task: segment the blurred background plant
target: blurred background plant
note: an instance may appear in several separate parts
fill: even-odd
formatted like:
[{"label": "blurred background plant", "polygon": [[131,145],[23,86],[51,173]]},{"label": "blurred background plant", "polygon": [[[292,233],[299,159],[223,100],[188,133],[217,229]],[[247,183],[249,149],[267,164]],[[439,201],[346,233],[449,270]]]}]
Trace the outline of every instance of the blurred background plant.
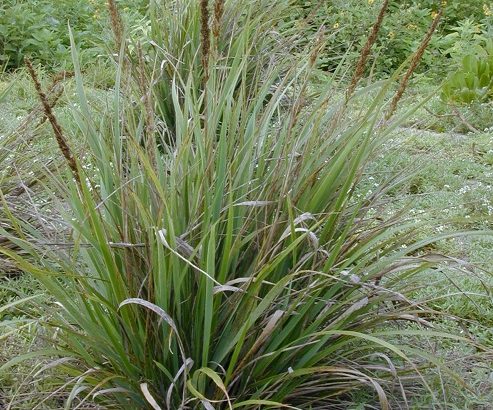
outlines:
[{"label": "blurred background plant", "polygon": [[[373,65],[369,65],[367,74],[371,73],[378,77],[385,76],[397,69],[418,46],[420,41],[440,7],[444,8],[443,18],[438,31],[432,39],[422,59],[417,72],[422,74],[426,78],[438,78],[450,65],[450,58],[454,59],[451,64],[457,64],[464,53],[487,36],[492,22],[491,4],[480,0],[466,2],[429,0],[425,1],[407,1],[390,2],[389,11],[383,24],[382,34],[378,39],[372,54]],[[357,0],[322,2],[315,0],[301,1],[297,0],[293,9],[291,23],[298,26],[303,36],[308,40],[323,24],[331,35],[328,42],[328,51],[326,56],[320,60],[320,66],[331,72],[344,57],[349,65],[353,63],[375,17],[380,2],[371,0],[361,1]]]},{"label": "blurred background plant", "polygon": [[488,41],[485,41],[483,45],[477,45],[475,50],[477,54],[468,54],[463,57],[461,67],[447,78],[443,85],[442,98],[447,101],[463,104],[470,104],[474,102],[483,102],[492,99],[493,77],[493,39]]},{"label": "blurred background plant", "polygon": [[[427,49],[417,70],[426,79],[437,78],[452,65],[459,65],[465,51],[469,52],[490,36],[489,32],[493,19],[492,4],[481,0],[466,2],[429,0],[423,1],[407,0],[391,3],[379,37],[372,53],[372,61],[367,72],[379,78],[395,71],[416,48],[429,27],[431,20],[441,6],[445,9],[441,25]],[[47,0],[4,0],[0,6],[0,61],[6,70],[19,67],[25,55],[32,55],[33,59],[49,68],[71,66],[68,56],[69,41],[67,23],[73,28],[83,64],[108,51],[105,39],[109,39],[109,21],[105,8],[104,2],[67,0],[55,3]],[[320,59],[318,63],[323,70],[333,71],[343,58],[348,66],[353,64],[375,18],[379,2],[372,0],[361,1],[357,0],[322,2],[315,0],[290,0],[289,11],[284,17],[283,31],[289,27],[298,29],[298,44],[302,47],[312,40],[322,25],[328,34],[328,50]],[[127,35],[144,43],[149,39],[151,10],[155,2],[120,0],[116,2],[127,27]]]},{"label": "blurred background plant", "polygon": [[[5,70],[12,70],[22,65],[25,56],[31,56],[35,62],[43,64],[47,69],[64,69],[72,66],[70,55],[70,43],[68,31],[68,23],[72,27],[83,65],[94,60],[101,54],[106,54],[105,39],[109,37],[109,23],[104,2],[93,0],[84,1],[74,0],[55,1],[39,0],[3,0],[0,5],[0,66]],[[124,16],[132,21],[138,21],[146,12],[146,1],[142,0],[134,1],[124,0],[119,2]]]}]

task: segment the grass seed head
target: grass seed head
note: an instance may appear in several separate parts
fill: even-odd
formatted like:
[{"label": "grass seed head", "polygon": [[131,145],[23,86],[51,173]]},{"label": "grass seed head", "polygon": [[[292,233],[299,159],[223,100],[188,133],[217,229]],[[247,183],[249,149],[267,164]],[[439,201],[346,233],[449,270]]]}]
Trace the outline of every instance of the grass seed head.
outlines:
[{"label": "grass seed head", "polygon": [[348,89],[347,94],[348,98],[352,95],[358,83],[361,79],[364,73],[366,66],[370,53],[372,47],[376,41],[386,13],[387,11],[389,0],[384,0],[377,18],[374,24],[365,44],[360,53],[360,57],[356,65],[356,67]]},{"label": "grass seed head", "polygon": [[209,15],[208,0],[200,0],[200,11],[201,37],[202,57],[201,59],[203,68],[204,76],[204,82],[206,82],[208,78],[209,74],[209,68],[210,46],[210,38]]},{"label": "grass seed head", "polygon": [[110,17],[111,26],[113,33],[116,45],[116,49],[119,50],[122,43],[123,37],[123,25],[120,13],[116,4],[115,0],[108,0],[107,4]]},{"label": "grass seed head", "polygon": [[37,93],[43,106],[44,112],[52,127],[60,150],[70,168],[79,187],[81,187],[81,179],[75,158],[73,155],[65,137],[63,131],[54,114],[50,103],[45,93],[43,92],[42,87],[32,63],[28,57],[25,61],[26,66],[34,84]]},{"label": "grass seed head", "polygon": [[220,29],[223,15],[224,11],[224,0],[216,0],[214,4],[213,30],[213,35],[217,46],[220,33]]},{"label": "grass seed head", "polygon": [[443,13],[443,9],[440,9],[438,13],[436,14],[428,31],[424,37],[419,47],[413,56],[411,60],[410,66],[406,72],[399,85],[399,87],[395,95],[392,100],[390,108],[386,115],[386,119],[388,119],[393,115],[397,108],[397,106],[408,85],[410,79],[415,70],[419,64],[426,49],[435,31],[438,26],[440,20]]}]

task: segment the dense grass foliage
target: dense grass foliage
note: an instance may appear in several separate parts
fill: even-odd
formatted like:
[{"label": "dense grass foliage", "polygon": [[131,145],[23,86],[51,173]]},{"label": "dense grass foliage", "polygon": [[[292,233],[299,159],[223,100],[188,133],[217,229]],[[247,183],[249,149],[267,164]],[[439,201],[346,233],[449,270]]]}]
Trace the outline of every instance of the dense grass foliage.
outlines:
[{"label": "dense grass foliage", "polygon": [[[430,368],[467,389],[467,384],[443,363],[443,358],[418,347],[433,338],[443,343],[456,342],[481,352],[487,348],[465,336],[446,333],[435,319],[445,316],[421,302],[423,278],[467,272],[472,268],[458,259],[436,253],[435,242],[465,237],[463,233],[423,232],[433,222],[417,220],[400,206],[387,213],[389,198],[410,184],[415,175],[406,168],[381,177],[377,186],[368,191],[366,173],[376,155],[391,144],[390,136],[419,108],[419,103],[397,117],[387,118],[390,91],[398,75],[347,94],[339,80],[347,62],[334,66],[334,76],[319,71],[331,34],[322,30],[307,44],[288,26],[290,2],[246,1],[217,1],[208,9],[205,2],[185,0],[164,4],[151,3],[146,42],[140,42],[122,24],[114,2],[110,2],[114,38],[114,86],[103,111],[94,106],[84,82],[74,35],[70,34],[77,103],[70,106],[71,127],[61,126],[56,113],[57,83],[38,82],[36,69],[28,65],[61,149],[55,160],[30,166],[31,158],[23,155],[19,129],[2,139],[2,172],[1,254],[18,270],[33,276],[54,303],[33,321],[43,329],[42,347],[0,364],[0,375],[10,374],[18,364],[31,359],[46,361],[31,377],[47,391],[33,406],[51,405],[69,408],[160,408],[175,409],[346,408],[358,397],[383,409],[408,404],[417,393],[426,391],[432,406],[448,399],[448,391],[438,392],[430,383]],[[31,189],[18,191],[50,204],[28,212],[11,199],[21,181]],[[36,300],[40,294],[27,294],[0,307],[0,314]],[[40,128],[37,121],[27,123],[37,132]]]}]

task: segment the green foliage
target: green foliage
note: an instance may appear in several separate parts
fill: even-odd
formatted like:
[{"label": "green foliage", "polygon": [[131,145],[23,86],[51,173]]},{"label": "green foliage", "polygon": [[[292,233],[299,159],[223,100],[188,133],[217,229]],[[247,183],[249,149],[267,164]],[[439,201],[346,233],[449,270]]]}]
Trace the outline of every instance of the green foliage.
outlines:
[{"label": "green foliage", "polygon": [[[213,38],[207,80],[200,56],[200,14],[194,1],[181,1],[154,9],[155,52],[129,68],[139,71],[134,83],[124,75],[135,54],[118,67],[110,111],[96,116],[86,98],[75,47],[73,51],[79,104],[73,109],[86,151],[78,163],[85,183],[78,187],[69,176],[55,170],[46,173],[46,196],[56,196],[70,243],[58,248],[50,245],[46,232],[30,222],[14,218],[19,230],[14,234],[2,228],[1,233],[23,251],[1,250],[22,270],[35,276],[59,305],[44,324],[49,344],[44,350],[15,358],[0,368],[5,373],[23,359],[45,356],[53,359],[47,369],[57,368],[66,378],[50,381],[54,394],[66,393],[65,407],[94,401],[116,408],[149,408],[154,401],[166,408],[202,408],[329,407],[343,403],[351,392],[369,391],[368,396],[386,409],[391,399],[406,401],[406,381],[398,376],[417,370],[413,361],[427,359],[440,366],[440,362],[403,343],[388,342],[400,334],[401,321],[422,321],[421,316],[433,314],[405,297],[416,287],[412,279],[437,263],[422,256],[432,239],[413,241],[414,224],[396,217],[383,218],[379,213],[381,196],[404,180],[400,177],[383,182],[379,189],[361,199],[355,195],[366,166],[401,118],[388,125],[380,122],[390,81],[373,85],[354,95],[365,109],[349,114],[346,100],[337,98],[339,85],[328,78],[307,102],[309,85],[315,74],[316,46],[295,58],[288,54],[269,23],[285,9],[283,4],[251,0],[247,2],[227,2],[219,38]],[[418,330],[413,335],[438,335]]]},{"label": "green foliage", "polygon": [[[323,24],[329,37],[326,55],[321,61],[321,67],[330,71],[334,69],[343,57],[350,66],[358,57],[358,51],[365,40],[381,5],[381,1],[339,0],[328,2],[312,1],[295,1],[292,11],[292,24],[302,30],[308,42]],[[398,68],[410,54],[414,52],[425,35],[440,4],[446,4],[437,0],[419,1],[409,1],[390,2],[388,11],[373,51],[373,59],[374,65],[371,70],[378,77],[386,76]],[[476,37],[485,35],[491,23],[491,4],[476,0],[471,2],[449,1],[446,5],[442,21],[427,49],[418,68],[418,73],[423,73],[430,77],[441,76],[450,64],[448,57],[470,49],[472,40],[476,41]]]},{"label": "green foliage", "polygon": [[[408,4],[401,2],[391,2],[389,14],[384,21],[384,25],[380,35],[377,50],[379,56],[376,62],[376,69],[388,73],[392,72],[400,66],[406,59],[410,55],[416,51],[427,32],[431,24],[434,14],[434,10],[417,3]],[[431,39],[430,43],[421,60],[418,69],[418,74],[432,70],[435,72],[441,69],[439,57],[441,48],[440,40],[440,35],[435,34]]]},{"label": "green foliage", "polygon": [[452,58],[454,62],[460,62],[465,55],[481,51],[481,47],[486,41],[488,37],[485,31],[486,29],[484,25],[478,23],[471,19],[467,18],[451,28],[449,33],[442,39],[443,54]]},{"label": "green foliage", "polygon": [[449,27],[455,26],[466,19],[470,19],[477,22],[486,22],[491,19],[493,3],[489,0],[470,0],[466,2],[462,1],[446,0],[424,0],[419,2],[424,6],[436,10],[440,5],[445,6],[444,11],[444,16],[445,32],[449,32]]},{"label": "green foliage", "polygon": [[[358,58],[361,47],[364,42],[380,8],[382,2],[376,1],[337,0],[330,2],[321,2],[314,0],[309,2],[303,1],[297,2],[294,23],[313,37],[315,32],[324,24],[329,35],[326,59],[321,60],[321,66],[331,72],[344,57],[350,66]],[[415,4],[408,4],[400,2],[391,2],[389,9],[382,28],[374,48],[373,60],[374,64],[373,71],[380,76],[391,73],[400,66],[412,52],[416,50],[431,22],[431,9]],[[426,53],[424,57],[424,69],[428,69],[437,48],[436,40],[432,40],[431,51]]]},{"label": "green foliage", "polygon": [[480,47],[481,54],[474,55],[470,54],[463,58],[461,67],[447,78],[443,85],[442,92],[442,98],[448,101],[469,104],[473,102],[480,102],[489,100],[492,96],[493,84],[493,41],[488,41],[485,47]]},{"label": "green foliage", "polygon": [[[61,1],[37,0],[3,0],[0,5],[0,68],[13,69],[22,65],[25,56],[50,68],[64,68],[71,65],[70,52],[70,42],[68,32],[68,23],[72,27],[77,45],[81,50],[81,57],[84,62],[96,59],[99,54],[103,52],[109,36],[108,29],[108,19],[105,1],[93,1],[65,0]],[[132,22],[142,18],[146,10],[145,1],[135,1],[123,0],[118,2],[124,17]]]},{"label": "green foliage", "polygon": [[8,68],[15,68],[22,64],[24,56],[28,55],[37,61],[50,66],[62,66],[67,64],[69,60],[69,42],[67,25],[69,21],[76,31],[79,44],[85,49],[93,49],[95,39],[101,36],[102,26],[97,14],[98,9],[90,2],[71,0],[55,2],[40,0],[25,1],[7,0],[0,5],[0,63]]}]

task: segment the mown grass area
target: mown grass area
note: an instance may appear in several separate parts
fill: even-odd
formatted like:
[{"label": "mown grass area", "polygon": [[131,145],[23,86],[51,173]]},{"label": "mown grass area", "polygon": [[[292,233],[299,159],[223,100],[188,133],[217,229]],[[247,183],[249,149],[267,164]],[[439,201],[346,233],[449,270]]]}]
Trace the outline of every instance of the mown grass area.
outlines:
[{"label": "mown grass area", "polygon": [[362,51],[358,68],[341,64],[331,73],[323,72],[325,33],[321,28],[307,45],[286,21],[293,16],[290,4],[250,1],[247,5],[217,1],[209,11],[207,2],[187,1],[151,6],[144,44],[125,40],[125,30],[115,2],[108,1],[116,52],[81,71],[73,35],[72,56],[75,72],[59,76],[27,61],[27,68],[0,78],[0,253],[0,329],[0,406],[11,409],[100,408],[234,409],[490,408],[493,398],[493,297],[491,291],[493,283],[493,141],[485,103],[461,107],[447,105],[436,96],[420,106],[430,93],[429,82],[410,88],[395,113],[390,106],[398,100],[394,91],[405,70],[390,80],[361,84],[367,57]]}]

